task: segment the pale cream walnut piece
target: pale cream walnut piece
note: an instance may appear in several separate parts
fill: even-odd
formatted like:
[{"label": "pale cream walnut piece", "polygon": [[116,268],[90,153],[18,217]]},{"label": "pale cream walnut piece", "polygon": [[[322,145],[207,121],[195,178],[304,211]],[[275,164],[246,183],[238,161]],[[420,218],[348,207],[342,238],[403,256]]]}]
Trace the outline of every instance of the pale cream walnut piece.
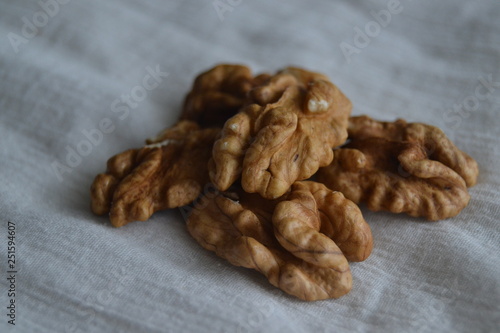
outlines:
[{"label": "pale cream walnut piece", "polygon": [[375,120],[367,116],[350,117],[349,124],[349,137],[359,140],[377,137],[393,141],[405,141],[418,143],[425,149],[429,159],[438,161],[450,168],[460,175],[465,181],[468,187],[475,186],[479,172],[477,162],[467,154],[456,147],[440,128],[426,124],[420,123],[409,123],[402,119],[399,119],[393,122],[384,122]]},{"label": "pale cream walnut piece", "polygon": [[[327,189],[322,185],[309,182],[296,182],[289,194],[276,200],[263,199],[259,194],[249,194],[240,189],[232,189],[214,196],[202,198],[193,210],[187,221],[187,227],[190,233],[204,248],[214,252],[234,265],[254,269],[265,275],[271,284],[296,297],[309,301],[331,298],[337,298],[349,292],[352,286],[352,278],[347,259],[342,250],[346,251],[348,256],[356,260],[363,260],[369,255],[372,245],[371,233],[359,210],[352,202],[348,203],[344,197]],[[306,201],[297,203],[303,196]],[[298,229],[307,229],[305,233]],[[320,244],[314,243],[320,239]],[[298,249],[303,245],[303,251]],[[337,246],[335,239],[340,242]],[[322,235],[323,230],[328,233]],[[289,240],[295,244],[288,244]],[[289,230],[284,230],[289,225]]]},{"label": "pale cream walnut piece", "polygon": [[251,71],[248,67],[241,65],[221,64],[199,75],[195,80],[192,89],[185,98],[183,109],[180,119],[194,121],[203,127],[214,126],[221,127],[227,119],[234,115],[244,105],[247,100],[247,95],[250,90],[268,77],[264,74],[253,78]]},{"label": "pale cream walnut piece", "polygon": [[418,142],[400,141],[391,141],[383,138],[375,137],[360,139],[351,136],[351,142],[342,148],[335,150],[335,157],[333,162],[330,166],[320,169],[317,175],[317,180],[327,185],[330,189],[340,191],[348,198],[356,203],[365,202],[370,210],[377,211],[389,211],[395,213],[405,213],[410,215],[423,217],[433,221],[449,218],[457,215],[468,203],[470,198],[464,179],[455,171],[439,161],[430,159],[425,149]]},{"label": "pale cream walnut piece", "polygon": [[164,131],[157,137],[147,141],[148,145],[139,149],[130,149],[113,157],[108,160],[106,173],[97,175],[91,187],[92,211],[99,215],[108,214],[113,226],[119,227],[133,221],[146,221],[154,212],[165,209],[179,207],[190,203],[197,198],[203,188],[209,181],[207,163],[211,155],[211,148],[216,137],[221,130],[217,128],[201,129],[196,123],[188,121],[181,121],[173,127]]},{"label": "pale cream walnut piece", "polygon": [[268,199],[278,198],[287,192],[293,182],[309,178],[321,167],[330,164],[333,157],[332,148],[344,143],[347,137],[347,123],[351,108],[351,102],[323,75],[296,68],[288,68],[271,77],[263,84],[250,91],[250,103],[225,123],[220,137],[214,145],[212,158],[209,163],[210,178],[218,189],[224,191],[240,177],[243,189],[250,193],[257,193]]}]

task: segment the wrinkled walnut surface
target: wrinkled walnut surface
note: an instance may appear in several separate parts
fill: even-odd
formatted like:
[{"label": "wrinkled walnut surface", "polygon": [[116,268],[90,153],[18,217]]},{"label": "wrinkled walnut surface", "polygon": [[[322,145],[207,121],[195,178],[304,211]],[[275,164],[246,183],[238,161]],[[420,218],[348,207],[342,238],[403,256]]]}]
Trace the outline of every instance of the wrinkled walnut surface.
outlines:
[{"label": "wrinkled walnut surface", "polygon": [[267,82],[253,89],[250,93],[251,103],[225,123],[220,138],[214,143],[213,156],[209,164],[210,178],[217,188],[224,191],[240,177],[243,189],[250,193],[257,193],[266,198],[273,199],[282,196],[290,187],[293,182],[309,178],[321,167],[330,164],[333,157],[332,148],[343,143],[347,136],[347,123],[351,108],[351,102],[323,75],[295,68],[288,68],[269,78]]},{"label": "wrinkled walnut surface", "polygon": [[273,224],[275,228],[275,234],[281,245],[296,256],[306,261],[321,266],[329,266],[329,260],[335,261],[333,254],[345,256],[349,261],[363,261],[370,255],[373,245],[370,227],[365,221],[357,205],[350,200],[346,199],[342,193],[328,189],[325,185],[311,181],[298,181],[292,185],[290,193],[276,205],[273,216]]},{"label": "wrinkled walnut surface", "polygon": [[190,233],[202,246],[235,265],[254,269],[266,276],[270,283],[288,293],[304,300],[316,300],[339,297],[349,292],[352,285],[352,277],[346,257],[356,261],[364,260],[370,254],[372,246],[371,232],[356,205],[343,197],[342,193],[330,191],[321,184],[310,182],[296,182],[288,195],[276,200],[265,200],[257,194],[248,194],[241,190],[220,193],[212,197],[203,197],[188,219],[187,226]]},{"label": "wrinkled walnut surface", "polygon": [[267,77],[265,74],[253,78],[250,68],[240,65],[221,64],[199,75],[195,80],[192,89],[185,98],[183,109],[180,119],[193,121],[204,127],[211,126],[222,127],[226,120],[235,114],[246,102],[248,93],[254,86],[258,84]]},{"label": "wrinkled walnut surface", "polygon": [[[92,211],[98,215],[109,214],[112,225],[119,227],[136,220],[145,221],[156,211],[188,205],[199,196],[203,187],[211,181],[220,192],[208,193],[197,201],[187,221],[188,231],[199,244],[235,265],[254,269],[263,274],[271,283],[289,294],[308,301],[339,297],[348,293],[353,285],[348,261],[363,261],[371,254],[373,244],[371,231],[356,203],[366,202],[368,208],[425,217],[432,221],[455,216],[468,204],[470,197],[467,188],[477,183],[478,169],[476,161],[456,147],[440,129],[429,125],[404,121],[382,122],[363,116],[349,118],[352,104],[326,76],[290,66],[274,75],[262,74],[254,77],[248,67],[239,65],[219,65],[198,76],[185,100],[179,123],[147,141],[146,147],[128,150],[109,159],[106,173],[97,175],[91,187]],[[303,181],[316,173],[318,182]],[[332,149],[344,143],[349,135],[349,142],[340,148]]]},{"label": "wrinkled walnut surface", "polygon": [[358,140],[374,137],[384,138],[391,141],[406,141],[418,143],[426,150],[429,159],[438,161],[457,172],[465,181],[468,187],[470,187],[476,184],[479,171],[477,162],[467,154],[456,147],[444,133],[441,129],[427,124],[419,123],[407,123],[405,120],[399,119],[394,122],[383,122],[375,120],[367,116],[352,117],[349,121],[349,137]]},{"label": "wrinkled walnut surface", "polygon": [[108,160],[106,173],[97,175],[91,187],[92,211],[100,216],[108,213],[113,226],[119,227],[133,221],[145,221],[155,212],[163,209],[179,207],[190,203],[197,197],[205,184],[209,182],[207,166],[207,162],[211,155],[211,147],[220,130],[212,128],[208,129],[200,129],[198,125],[189,121],[181,121],[172,128],[165,130],[157,137],[148,141],[149,145],[139,149],[130,149],[113,157]]},{"label": "wrinkled walnut surface", "polygon": [[468,179],[470,184],[476,183],[478,164],[467,155],[456,148],[444,135],[441,130],[431,126],[422,124],[409,124],[401,120],[391,123],[378,122],[365,116],[352,118],[349,126],[350,143],[335,152],[333,164],[318,171],[318,180],[332,189],[343,192],[346,197],[357,203],[366,202],[369,209],[376,211],[384,210],[396,213],[406,213],[412,216],[421,216],[431,220],[439,220],[455,216],[468,204],[470,198],[463,175]]}]

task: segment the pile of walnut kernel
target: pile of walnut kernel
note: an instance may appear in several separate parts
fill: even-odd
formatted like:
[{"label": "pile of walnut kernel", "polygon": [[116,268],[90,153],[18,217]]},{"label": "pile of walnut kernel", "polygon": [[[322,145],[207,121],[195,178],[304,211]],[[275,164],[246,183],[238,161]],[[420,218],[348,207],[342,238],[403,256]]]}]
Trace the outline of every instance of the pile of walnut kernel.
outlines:
[{"label": "pile of walnut kernel", "polygon": [[[198,200],[187,221],[187,229],[199,244],[235,265],[254,269],[264,274],[271,284],[294,296],[308,301],[339,297],[349,292],[353,284],[348,261],[363,261],[370,255],[373,243],[371,231],[357,204],[363,201],[371,211],[381,210],[418,216],[434,221],[455,216],[468,204],[470,198],[467,188],[475,184],[478,176],[478,164],[453,144],[439,128],[428,125],[403,121],[383,122],[364,116],[350,118],[351,102],[326,76],[297,68],[286,68],[273,75],[263,74],[254,77],[247,67],[239,65],[220,65],[198,76],[185,100],[183,111],[177,124],[163,131],[141,148],[128,150],[109,159],[106,173],[96,176],[91,188],[92,211],[100,215],[109,214],[112,225],[119,227],[136,220],[145,221],[156,211],[184,206]],[[211,183],[218,191],[205,196],[201,190]]]}]

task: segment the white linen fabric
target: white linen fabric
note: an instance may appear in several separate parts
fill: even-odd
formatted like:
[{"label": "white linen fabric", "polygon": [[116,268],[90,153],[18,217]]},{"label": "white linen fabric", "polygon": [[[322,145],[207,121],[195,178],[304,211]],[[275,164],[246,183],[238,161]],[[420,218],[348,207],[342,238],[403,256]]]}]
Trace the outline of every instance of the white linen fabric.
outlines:
[{"label": "white linen fabric", "polygon": [[[0,270],[0,332],[492,332],[500,329],[500,129],[500,4],[497,0],[460,2],[454,1],[266,1],[224,0],[196,1],[0,0]],[[275,71],[290,64],[326,73],[354,103],[353,115],[367,114],[381,120],[405,119],[440,126],[459,148],[469,153],[480,165],[479,183],[470,190],[472,201],[457,217],[435,223],[402,215],[371,212],[361,207],[375,237],[373,254],[365,262],[351,264],[354,281],[352,292],[337,300],[303,302],[279,291],[257,272],[233,266],[200,247],[187,233],[182,214],[177,210],[158,212],[146,223],[137,222],[118,229],[111,227],[107,219],[90,213],[89,187],[95,175],[104,171],[107,158],[121,151],[143,145],[144,139],[173,124],[195,76],[218,63],[244,63],[256,72]],[[15,326],[8,323],[10,281],[7,263],[8,221],[15,223],[16,258],[15,295],[16,313]]]}]

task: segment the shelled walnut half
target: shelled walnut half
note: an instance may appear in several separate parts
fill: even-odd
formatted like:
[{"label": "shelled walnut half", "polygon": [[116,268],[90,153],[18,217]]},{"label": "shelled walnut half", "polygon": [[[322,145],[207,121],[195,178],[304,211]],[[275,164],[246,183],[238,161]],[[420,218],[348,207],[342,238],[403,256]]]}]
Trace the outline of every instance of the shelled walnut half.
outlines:
[{"label": "shelled walnut half", "polygon": [[173,127],[163,131],[160,135],[153,139],[148,141],[145,147],[138,149],[130,149],[113,157],[108,160],[106,173],[97,175],[91,187],[92,211],[100,216],[109,213],[110,221],[116,228],[133,221],[145,221],[155,212],[163,209],[180,207],[188,204],[198,197],[204,185],[209,182],[207,163],[211,155],[211,147],[220,130],[216,128],[201,129],[196,123],[189,121],[181,121]]},{"label": "shelled walnut half", "polygon": [[188,218],[187,225],[189,232],[204,248],[214,252],[234,265],[255,269],[267,277],[270,283],[286,292],[299,298],[308,301],[339,297],[349,292],[352,285],[352,278],[347,260],[362,261],[368,257],[372,248],[372,238],[370,228],[364,220],[358,207],[339,192],[330,191],[322,184],[311,182],[296,182],[288,194],[276,200],[263,199],[260,195],[247,193],[240,189],[221,193],[211,198],[203,197]]},{"label": "shelled walnut half", "polygon": [[439,220],[455,216],[468,204],[470,198],[467,187],[476,183],[478,172],[477,163],[469,156],[457,148],[444,134],[440,129],[426,124],[408,123],[403,120],[392,122],[381,122],[364,116],[351,118],[349,128],[349,143],[341,148],[334,151],[335,155],[334,161],[330,166],[320,169],[316,178],[331,189],[343,192],[346,197],[357,203],[366,202],[368,208],[375,211],[384,210],[396,213],[406,213],[412,216],[421,216],[431,220]]},{"label": "shelled walnut half", "polygon": [[193,121],[204,127],[214,126],[218,127],[222,127],[226,120],[238,112],[240,108],[244,106],[247,101],[248,93],[255,87],[268,78],[269,75],[263,74],[253,77],[251,71],[248,67],[241,65],[222,64],[218,65],[196,77],[191,90],[187,95],[185,99],[180,119]]},{"label": "shelled walnut half", "polygon": [[240,177],[243,189],[250,193],[258,193],[265,198],[274,199],[283,195],[295,181],[310,178],[320,167],[330,164],[333,157],[332,148],[344,143],[347,137],[347,123],[351,108],[351,103],[336,86],[331,83],[324,75],[295,68],[288,68],[271,77],[250,92],[250,103],[225,122],[221,135],[214,144],[213,155],[209,165],[210,177],[215,186],[223,192]]}]

